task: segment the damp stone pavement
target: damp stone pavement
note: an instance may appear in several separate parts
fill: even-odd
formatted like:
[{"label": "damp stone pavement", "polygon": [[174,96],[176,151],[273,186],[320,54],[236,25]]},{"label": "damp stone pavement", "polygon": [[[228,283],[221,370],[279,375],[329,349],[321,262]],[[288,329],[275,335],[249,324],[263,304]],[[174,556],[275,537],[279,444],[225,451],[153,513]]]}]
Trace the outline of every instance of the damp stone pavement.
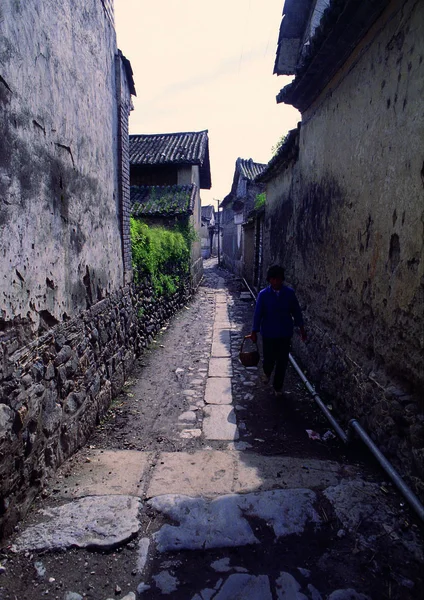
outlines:
[{"label": "damp stone pavement", "polygon": [[[292,394],[296,407],[286,411],[260,380],[260,368],[244,368],[237,358],[240,344],[250,325],[254,305],[242,291],[241,282],[209,261],[205,262],[205,278],[194,300],[164,329],[115,404],[86,447],[60,469],[0,555],[0,600],[38,600],[46,597],[62,600],[125,600],[171,598],[189,600],[360,600],[384,598],[421,599],[423,546],[418,526],[384,478],[361,463],[340,454],[338,446],[312,441],[304,433],[308,423],[314,421],[314,428],[329,429],[316,415],[292,373],[288,373],[288,395]],[[295,439],[303,432],[302,444]]]}]

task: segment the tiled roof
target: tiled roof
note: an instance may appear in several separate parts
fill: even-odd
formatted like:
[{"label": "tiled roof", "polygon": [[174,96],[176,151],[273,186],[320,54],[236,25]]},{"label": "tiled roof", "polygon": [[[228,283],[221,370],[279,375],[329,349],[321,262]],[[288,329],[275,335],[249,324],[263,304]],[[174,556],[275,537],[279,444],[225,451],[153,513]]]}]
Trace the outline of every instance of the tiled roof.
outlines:
[{"label": "tiled roof", "polygon": [[152,134],[130,135],[130,164],[154,165],[161,164],[202,164],[204,160],[206,148],[208,140],[207,134],[207,130],[199,132]]},{"label": "tiled roof", "polygon": [[[252,183],[254,183],[257,177],[266,169],[267,165],[265,164],[253,162],[253,159],[243,159],[239,157],[236,161],[231,192],[226,196],[224,198],[219,206],[223,207],[236,200],[237,196],[237,188],[240,178],[245,179]],[[240,202],[240,198],[237,199]]]},{"label": "tiled roof", "polygon": [[214,209],[213,205],[209,205],[205,206],[201,206],[201,218],[203,219],[210,220],[214,215]]},{"label": "tiled roof", "polygon": [[197,187],[194,183],[189,185],[157,186],[131,186],[130,190],[131,210],[131,215],[136,217],[147,216],[160,216],[164,217],[169,216],[193,214],[193,212]]},{"label": "tiled roof", "polygon": [[136,96],[135,84],[134,83],[133,72],[130,61],[124,56],[120,50],[118,50],[118,54],[120,57],[122,61],[126,74],[127,77],[130,94]]},{"label": "tiled roof", "polygon": [[130,165],[199,165],[200,169],[201,187],[208,190],[211,186],[208,134],[207,129],[199,132],[186,132],[155,134],[130,135]]},{"label": "tiled roof", "polygon": [[296,74],[295,79],[281,90],[277,96],[277,103],[283,102],[294,106],[303,112],[309,107],[352,53],[357,45],[387,6],[389,0],[373,0],[366,3],[359,0],[332,0],[326,9],[322,14],[319,25],[315,28],[306,50],[298,55],[296,63],[291,45],[295,41],[291,37],[291,33],[284,25],[286,17],[299,15],[304,26],[305,22],[304,14],[300,15],[300,10],[304,8],[302,2],[291,0],[285,3],[283,20],[281,26],[274,72],[278,74]]},{"label": "tiled roof", "polygon": [[236,169],[238,169],[242,176],[252,181],[259,175],[264,171],[267,165],[266,164],[258,163],[254,162],[252,158],[248,159],[237,158],[236,165]]}]

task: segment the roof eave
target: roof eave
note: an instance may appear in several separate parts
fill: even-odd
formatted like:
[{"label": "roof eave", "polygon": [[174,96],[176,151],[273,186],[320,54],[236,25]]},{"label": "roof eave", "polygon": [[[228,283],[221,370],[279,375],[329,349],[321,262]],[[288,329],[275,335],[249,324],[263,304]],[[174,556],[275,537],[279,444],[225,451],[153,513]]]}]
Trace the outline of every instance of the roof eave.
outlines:
[{"label": "roof eave", "polygon": [[320,25],[316,30],[310,44],[310,49],[308,54],[301,65],[298,65],[295,79],[281,90],[277,96],[277,103],[285,103],[293,106],[302,112],[306,110],[330,82],[336,72],[341,68],[360,41],[381,14],[388,4],[387,0],[375,0],[371,3],[358,0],[347,0],[343,6],[333,3],[325,11]]}]

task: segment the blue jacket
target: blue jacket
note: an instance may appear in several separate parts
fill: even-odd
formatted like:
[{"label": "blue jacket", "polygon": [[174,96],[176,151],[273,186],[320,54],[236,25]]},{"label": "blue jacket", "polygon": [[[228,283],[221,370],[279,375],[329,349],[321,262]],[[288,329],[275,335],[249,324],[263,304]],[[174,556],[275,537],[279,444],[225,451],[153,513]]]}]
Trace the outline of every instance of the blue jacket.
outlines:
[{"label": "blue jacket", "polygon": [[299,327],[304,325],[301,310],[297,299],[293,289],[283,285],[279,292],[274,291],[270,285],[259,293],[256,304],[253,323],[253,331],[260,331],[263,337],[273,338],[288,337],[292,337],[294,325]]}]

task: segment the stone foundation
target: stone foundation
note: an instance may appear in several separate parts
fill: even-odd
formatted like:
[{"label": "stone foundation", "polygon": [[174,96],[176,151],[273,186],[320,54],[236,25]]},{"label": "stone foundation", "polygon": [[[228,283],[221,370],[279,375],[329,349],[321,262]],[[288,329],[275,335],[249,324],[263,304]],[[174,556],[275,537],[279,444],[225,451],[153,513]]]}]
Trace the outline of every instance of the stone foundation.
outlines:
[{"label": "stone foundation", "polygon": [[0,535],[8,534],[19,519],[23,517],[36,494],[42,489],[44,481],[66,459],[85,443],[95,427],[107,410],[112,399],[121,389],[132,368],[134,361],[150,343],[163,324],[190,298],[193,289],[188,282],[171,298],[155,300],[151,286],[147,280],[140,286],[128,286],[99,302],[73,319],[54,327],[30,342],[25,338],[25,323],[16,323],[13,328],[0,332]]},{"label": "stone foundation", "polygon": [[386,457],[400,473],[410,487],[424,500],[424,419],[422,401],[416,394],[412,394],[380,373],[367,372],[338,345],[331,336],[309,320],[307,323],[308,343],[305,345],[294,337],[293,350],[300,363],[307,372],[307,377],[315,386],[322,399],[330,401],[335,414],[346,431],[349,419],[356,418]]}]

